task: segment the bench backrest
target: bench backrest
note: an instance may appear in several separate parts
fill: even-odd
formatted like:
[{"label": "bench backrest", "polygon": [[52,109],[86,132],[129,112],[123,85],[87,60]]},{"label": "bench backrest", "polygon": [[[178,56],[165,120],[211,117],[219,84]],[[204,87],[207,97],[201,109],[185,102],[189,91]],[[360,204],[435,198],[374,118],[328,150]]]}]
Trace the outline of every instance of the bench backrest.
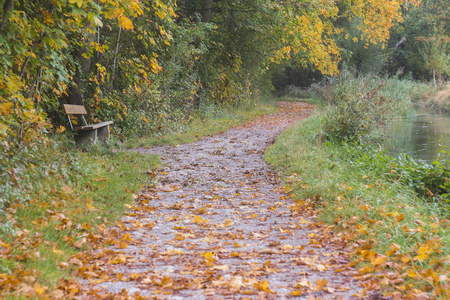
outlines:
[{"label": "bench backrest", "polygon": [[75,118],[79,120],[75,122],[77,125],[81,123],[81,125],[86,126],[88,125],[83,115],[87,115],[86,109],[83,105],[79,105],[63,104],[63,109],[64,113],[68,116],[68,120],[71,128],[73,131],[74,127],[74,123],[72,119],[72,118]]},{"label": "bench backrest", "polygon": [[68,115],[86,115],[87,113],[85,108],[83,105],[79,105],[63,104],[63,109],[65,114]]}]

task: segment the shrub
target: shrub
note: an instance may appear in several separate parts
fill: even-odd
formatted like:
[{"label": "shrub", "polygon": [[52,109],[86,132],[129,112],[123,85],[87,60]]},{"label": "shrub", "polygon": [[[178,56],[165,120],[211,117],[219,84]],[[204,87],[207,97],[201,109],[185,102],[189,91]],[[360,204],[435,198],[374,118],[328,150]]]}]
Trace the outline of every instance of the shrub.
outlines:
[{"label": "shrub", "polygon": [[362,169],[369,170],[378,176],[387,178],[391,181],[395,181],[410,187],[421,197],[444,204],[449,208],[450,200],[450,161],[444,159],[442,160],[436,159],[430,164],[423,161],[413,159],[408,155],[401,155],[397,158],[392,157],[385,152],[375,149],[369,145],[349,145],[345,147],[355,156],[355,167]]},{"label": "shrub", "polygon": [[393,117],[404,114],[411,108],[412,90],[413,83],[407,80],[403,80],[382,78],[375,76],[359,77],[355,78],[347,74],[338,79],[331,79],[327,83],[314,87],[315,91],[321,94],[323,104],[329,105],[326,114],[326,121],[323,128],[322,136],[327,140],[341,143],[344,142],[356,142],[360,143],[369,142],[378,142],[383,139],[383,130]]}]

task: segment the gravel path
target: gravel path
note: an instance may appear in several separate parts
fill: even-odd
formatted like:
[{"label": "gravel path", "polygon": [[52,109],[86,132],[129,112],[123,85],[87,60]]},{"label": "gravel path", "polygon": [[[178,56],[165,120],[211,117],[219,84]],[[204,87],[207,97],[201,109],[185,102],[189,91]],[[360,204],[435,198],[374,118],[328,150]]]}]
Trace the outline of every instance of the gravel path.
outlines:
[{"label": "gravel path", "polygon": [[277,174],[263,160],[264,151],[282,130],[309,115],[314,107],[308,104],[283,102],[279,113],[264,117],[256,121],[215,136],[205,138],[191,144],[134,150],[144,153],[159,154],[164,162],[164,170],[156,175],[159,181],[137,197],[136,203],[113,231],[120,243],[93,256],[90,262],[91,270],[108,275],[92,279],[90,289],[102,289],[96,294],[106,298],[209,299],[287,299],[295,296],[299,299],[352,299],[360,289],[350,275],[355,273],[348,265],[348,257],[339,238],[322,231],[324,227],[316,224],[283,190]]}]

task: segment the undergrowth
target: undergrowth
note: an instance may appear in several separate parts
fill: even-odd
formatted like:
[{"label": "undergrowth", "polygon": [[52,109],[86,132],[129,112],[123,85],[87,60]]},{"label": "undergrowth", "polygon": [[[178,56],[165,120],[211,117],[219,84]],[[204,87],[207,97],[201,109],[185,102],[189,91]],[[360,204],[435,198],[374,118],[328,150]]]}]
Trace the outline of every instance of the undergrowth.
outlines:
[{"label": "undergrowth", "polygon": [[394,117],[405,115],[411,112],[412,104],[418,94],[423,93],[422,90],[416,91],[416,83],[406,80],[399,80],[395,78],[384,78],[376,76],[356,77],[345,73],[342,77],[330,79],[311,89],[321,96],[323,106],[326,106],[326,112],[327,116],[321,134],[321,138],[334,142],[360,142],[358,143],[378,142],[384,139],[384,129]]},{"label": "undergrowth", "polygon": [[196,116],[186,124],[181,124],[176,128],[162,128],[160,133],[144,137],[130,139],[124,142],[123,146],[126,148],[145,147],[170,144],[174,145],[194,142],[200,138],[222,132],[232,127],[254,120],[263,115],[276,112],[276,109],[272,102],[266,101],[259,103],[250,103],[247,105],[241,105],[237,107],[229,107],[207,106],[203,107],[197,111]]}]

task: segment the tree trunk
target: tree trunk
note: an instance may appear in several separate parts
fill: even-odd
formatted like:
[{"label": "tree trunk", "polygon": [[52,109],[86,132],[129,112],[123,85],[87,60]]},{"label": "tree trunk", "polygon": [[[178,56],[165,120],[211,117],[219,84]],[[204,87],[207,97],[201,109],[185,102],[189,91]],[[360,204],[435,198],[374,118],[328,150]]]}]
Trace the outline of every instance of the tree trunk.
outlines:
[{"label": "tree trunk", "polygon": [[3,10],[2,17],[0,21],[0,32],[2,32],[9,18],[10,12],[12,12],[12,11],[14,7],[14,0],[6,0],[4,4],[3,5]]},{"label": "tree trunk", "polygon": [[211,21],[211,16],[213,4],[213,0],[205,0],[203,5],[202,14],[202,22],[207,23]]},{"label": "tree trunk", "polygon": [[433,70],[433,81],[435,88],[436,86],[436,73],[434,68]]},{"label": "tree trunk", "polygon": [[76,105],[83,105],[84,95],[83,89],[86,79],[89,75],[90,68],[91,62],[91,58],[87,58],[82,55],[89,52],[88,46],[95,40],[95,34],[88,33],[84,44],[85,46],[80,49],[77,55],[77,58],[79,62],[80,68],[76,72],[73,82],[72,86],[68,89],[68,103]]}]

